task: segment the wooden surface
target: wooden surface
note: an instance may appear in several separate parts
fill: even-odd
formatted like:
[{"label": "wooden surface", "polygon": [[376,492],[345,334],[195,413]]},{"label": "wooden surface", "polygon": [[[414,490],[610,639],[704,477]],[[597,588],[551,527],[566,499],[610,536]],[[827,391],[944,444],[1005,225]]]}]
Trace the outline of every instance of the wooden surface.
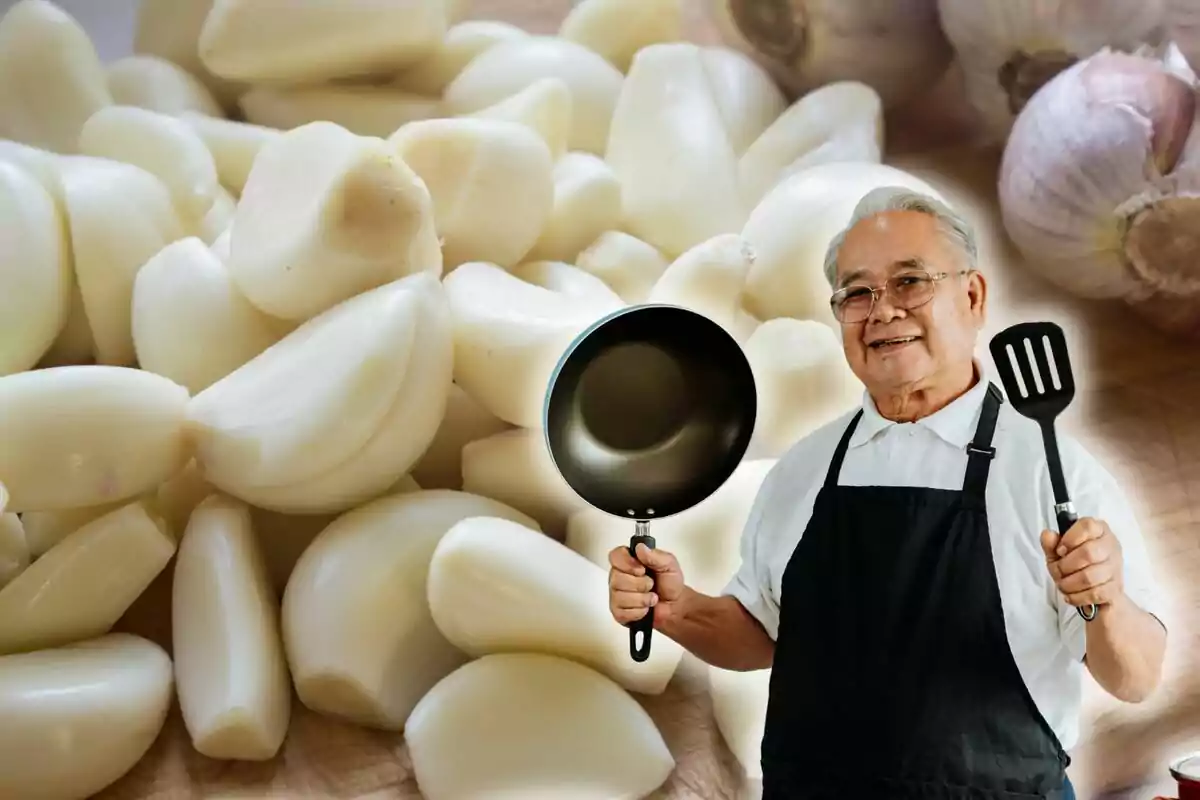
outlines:
[{"label": "wooden surface", "polygon": [[[888,120],[888,160],[933,182],[969,213],[983,237],[983,265],[991,284],[989,333],[1020,319],[1056,319],[1069,333],[1081,393],[1063,423],[1124,480],[1140,509],[1151,557],[1173,605],[1167,683],[1154,699],[1138,707],[1121,704],[1088,687],[1083,743],[1074,751],[1071,773],[1082,798],[1108,797],[1141,800],[1175,792],[1164,767],[1178,753],[1200,749],[1200,634],[1194,622],[1200,611],[1200,425],[1192,411],[1200,402],[1200,344],[1171,343],[1118,308],[1072,301],[1041,282],[1015,256],[1000,231],[994,208],[995,155],[967,150],[928,151],[963,142],[969,135],[969,117],[956,102],[952,76],[934,95]],[[258,765],[222,764],[198,756],[189,745],[176,712],[153,750],[134,771],[99,797],[107,800],[142,798],[419,798],[402,739],[316,717],[298,705],[284,752],[273,762]],[[701,673],[689,659],[664,697],[643,699],[680,764],[659,798],[716,800],[739,797],[740,770],[715,731]],[[554,32],[568,4],[512,0],[475,0],[473,16],[503,19],[535,31]],[[121,626],[167,641],[162,610],[169,595],[169,572],[145,595]],[[690,36],[712,42],[712,33],[693,20]]]}]

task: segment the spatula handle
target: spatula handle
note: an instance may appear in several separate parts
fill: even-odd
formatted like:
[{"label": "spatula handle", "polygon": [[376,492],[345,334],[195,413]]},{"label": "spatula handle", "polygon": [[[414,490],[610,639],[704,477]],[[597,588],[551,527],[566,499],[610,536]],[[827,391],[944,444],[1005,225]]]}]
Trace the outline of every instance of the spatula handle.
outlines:
[{"label": "spatula handle", "polygon": [[[630,632],[630,652],[632,659],[636,662],[645,662],[649,657],[651,640],[654,623],[654,607],[648,607],[645,617],[626,624]],[[629,551],[634,560],[638,559],[636,551],[638,545],[643,544],[650,549],[654,549],[656,545],[655,539],[644,531],[646,527],[639,523],[638,528],[638,533],[631,537]],[[652,581],[652,591],[655,574],[650,568],[645,567],[646,574]]]},{"label": "spatula handle", "polygon": [[[1078,519],[1077,515],[1070,509],[1060,509],[1057,513],[1057,521],[1060,535],[1065,534],[1069,529]],[[1095,618],[1097,611],[1096,604],[1089,604],[1088,606],[1076,608],[1078,612],[1085,621],[1090,621]]]}]

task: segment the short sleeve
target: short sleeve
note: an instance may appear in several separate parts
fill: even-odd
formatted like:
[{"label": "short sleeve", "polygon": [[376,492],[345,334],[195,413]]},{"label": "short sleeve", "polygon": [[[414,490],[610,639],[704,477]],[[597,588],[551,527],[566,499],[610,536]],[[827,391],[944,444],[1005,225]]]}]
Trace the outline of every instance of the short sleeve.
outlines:
[{"label": "short sleeve", "polygon": [[[1079,478],[1072,487],[1072,500],[1079,517],[1093,517],[1106,523],[1121,544],[1124,576],[1123,580],[1125,593],[1138,607],[1156,617],[1163,625],[1167,624],[1165,602],[1159,588],[1138,520],[1129,499],[1118,481],[1098,462],[1076,445],[1079,453]],[[1059,607],[1060,631],[1075,660],[1082,660],[1086,652],[1086,622],[1061,593],[1056,593]]]},{"label": "short sleeve", "polygon": [[771,591],[770,584],[770,549],[762,534],[765,527],[765,521],[774,505],[772,499],[777,467],[771,471],[763,482],[753,503],[741,536],[740,547],[741,563],[737,571],[721,593],[735,598],[763,627],[773,640],[777,638],[779,622],[779,606]]}]

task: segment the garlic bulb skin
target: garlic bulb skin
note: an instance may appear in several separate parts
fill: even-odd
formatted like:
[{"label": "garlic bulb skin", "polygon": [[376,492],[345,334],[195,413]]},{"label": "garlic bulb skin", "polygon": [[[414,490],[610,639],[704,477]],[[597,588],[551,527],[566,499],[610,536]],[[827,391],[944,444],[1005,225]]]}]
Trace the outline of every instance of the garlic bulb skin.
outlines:
[{"label": "garlic bulb skin", "polygon": [[943,76],[952,58],[952,50],[938,21],[937,0],[750,0],[707,0],[712,18],[725,40],[755,57],[793,98],[836,80],[857,80],[877,90],[887,107],[898,106],[926,91]]},{"label": "garlic bulb skin", "polygon": [[952,45],[962,69],[966,98],[977,113],[988,138],[1003,141],[1015,117],[1039,88],[1070,65],[1107,47],[1131,52],[1143,44],[1159,44],[1163,34],[1164,0],[968,0],[939,0],[938,6],[943,28]]},{"label": "garlic bulb skin", "polygon": [[1200,326],[1200,265],[1195,256],[1200,244],[1200,144],[1195,125],[1197,80],[1174,45],[1156,53],[1128,54],[1103,50],[1059,74],[1031,99],[1014,124],[1000,167],[999,200],[1005,230],[1026,259],[1044,278],[1077,296],[1095,299],[1122,299],[1137,304],[1159,296],[1170,300],[1171,315],[1147,315],[1165,327]]},{"label": "garlic bulb skin", "polygon": [[1161,0],[1165,3],[1164,14],[1165,26],[1169,39],[1177,45],[1190,64],[1196,64],[1200,56],[1200,5],[1191,0]]}]

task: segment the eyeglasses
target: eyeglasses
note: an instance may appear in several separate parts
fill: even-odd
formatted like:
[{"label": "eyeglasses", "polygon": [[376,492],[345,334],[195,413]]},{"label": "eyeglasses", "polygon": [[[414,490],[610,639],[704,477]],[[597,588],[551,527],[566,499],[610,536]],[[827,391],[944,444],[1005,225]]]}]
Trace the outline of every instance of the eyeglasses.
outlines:
[{"label": "eyeglasses", "polygon": [[891,276],[882,287],[871,287],[859,284],[845,287],[832,295],[830,303],[834,316],[842,323],[856,323],[865,320],[870,316],[879,297],[885,292],[890,303],[897,308],[912,310],[929,302],[933,296],[936,283],[948,277],[968,274],[970,269],[951,273],[947,272],[931,273],[920,270],[910,270]]}]

